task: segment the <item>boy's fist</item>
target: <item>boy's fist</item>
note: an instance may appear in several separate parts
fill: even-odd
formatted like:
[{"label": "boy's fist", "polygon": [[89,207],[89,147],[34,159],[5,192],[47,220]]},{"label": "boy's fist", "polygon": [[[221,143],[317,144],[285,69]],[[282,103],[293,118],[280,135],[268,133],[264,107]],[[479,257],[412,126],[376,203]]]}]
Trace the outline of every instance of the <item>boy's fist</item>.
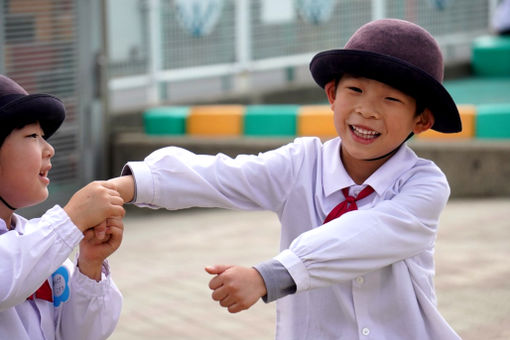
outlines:
[{"label": "boy's fist", "polygon": [[226,307],[230,313],[236,313],[249,308],[258,301],[259,298],[267,294],[265,284],[262,277],[256,269],[238,266],[218,265],[205,267],[205,270],[210,274],[218,274],[209,281],[209,288],[213,290],[212,296],[213,300],[218,301],[222,307]]},{"label": "boy's fist", "polygon": [[124,216],[125,211],[122,205],[124,202],[117,191],[115,185],[106,181],[95,181],[90,183],[75,193],[64,207],[64,209],[76,226],[82,231],[84,231],[102,222],[107,218],[113,216]]},{"label": "boy's fist", "polygon": [[97,281],[101,280],[102,265],[105,259],[118,249],[122,240],[124,226],[121,218],[117,217],[109,218],[93,228],[89,229],[84,232],[84,237],[80,243],[80,247],[78,263],[81,272],[88,277]]}]

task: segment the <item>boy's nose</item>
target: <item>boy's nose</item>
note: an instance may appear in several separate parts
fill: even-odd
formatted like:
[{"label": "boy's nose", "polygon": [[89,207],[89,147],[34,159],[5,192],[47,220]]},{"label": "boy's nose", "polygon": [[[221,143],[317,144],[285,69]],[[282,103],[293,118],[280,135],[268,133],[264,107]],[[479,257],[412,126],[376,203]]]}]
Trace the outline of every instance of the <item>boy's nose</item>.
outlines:
[{"label": "boy's nose", "polygon": [[368,93],[363,96],[362,96],[358,102],[356,107],[356,111],[366,119],[377,118],[379,117],[379,111],[377,99],[372,97],[371,97]]},{"label": "boy's nose", "polygon": [[374,105],[367,104],[364,104],[359,106],[356,111],[363,117],[367,119],[376,118],[380,117],[377,109]]},{"label": "boy's nose", "polygon": [[373,118],[377,118],[378,116],[377,112],[374,110],[363,110],[361,113],[363,117],[368,119]]},{"label": "boy's nose", "polygon": [[43,154],[45,158],[51,158],[54,156],[55,152],[55,150],[53,146],[46,141],[44,141],[45,144]]}]

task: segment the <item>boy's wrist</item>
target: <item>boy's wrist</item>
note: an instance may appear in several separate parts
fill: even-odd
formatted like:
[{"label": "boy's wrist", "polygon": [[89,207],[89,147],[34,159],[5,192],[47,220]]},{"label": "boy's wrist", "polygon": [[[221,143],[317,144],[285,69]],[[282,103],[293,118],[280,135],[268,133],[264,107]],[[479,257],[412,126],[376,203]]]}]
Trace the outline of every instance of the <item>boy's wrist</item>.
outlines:
[{"label": "boy's wrist", "polygon": [[133,200],[134,196],[134,180],[132,175],[123,175],[125,176],[116,177],[108,180],[108,182],[112,183],[115,185],[116,189],[119,193],[125,203],[130,202]]},{"label": "boy's wrist", "polygon": [[75,213],[75,209],[74,208],[70,202],[67,204],[62,208],[68,216],[69,218],[76,227],[82,232],[86,231],[86,226],[83,225],[82,221],[78,218],[78,214]]},{"label": "boy's wrist", "polygon": [[255,277],[257,277],[257,281],[256,279],[257,285],[257,294],[259,298],[263,298],[263,297],[267,296],[267,288],[263,277],[258,270],[254,267],[250,268],[253,270]]},{"label": "boy's wrist", "polygon": [[77,262],[77,266],[80,272],[84,275],[98,282],[101,281],[102,273],[103,261],[99,262],[91,261],[86,261],[84,260],[80,257]]}]

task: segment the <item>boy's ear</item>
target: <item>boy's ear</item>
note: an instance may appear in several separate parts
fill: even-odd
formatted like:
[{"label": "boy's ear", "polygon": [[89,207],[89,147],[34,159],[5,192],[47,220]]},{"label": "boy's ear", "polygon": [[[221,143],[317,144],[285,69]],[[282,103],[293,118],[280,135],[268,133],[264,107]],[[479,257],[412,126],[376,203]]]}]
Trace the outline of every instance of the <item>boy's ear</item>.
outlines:
[{"label": "boy's ear", "polygon": [[334,103],[336,96],[336,84],[335,80],[331,80],[333,81],[328,82],[324,87],[328,100],[331,105]]},{"label": "boy's ear", "polygon": [[426,108],[425,108],[423,112],[418,116],[416,117],[415,124],[413,130],[414,134],[418,134],[427,130],[431,128],[433,125],[435,121],[434,117],[430,109]]}]

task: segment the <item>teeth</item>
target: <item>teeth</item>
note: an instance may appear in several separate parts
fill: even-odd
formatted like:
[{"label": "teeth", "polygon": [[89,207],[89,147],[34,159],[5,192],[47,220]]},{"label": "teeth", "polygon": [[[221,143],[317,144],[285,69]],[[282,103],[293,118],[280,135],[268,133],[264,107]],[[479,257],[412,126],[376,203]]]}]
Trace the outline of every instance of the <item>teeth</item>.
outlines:
[{"label": "teeth", "polygon": [[356,126],[352,126],[352,129],[357,136],[367,139],[369,139],[377,137],[379,134],[379,133],[373,130],[368,130],[360,128]]}]

